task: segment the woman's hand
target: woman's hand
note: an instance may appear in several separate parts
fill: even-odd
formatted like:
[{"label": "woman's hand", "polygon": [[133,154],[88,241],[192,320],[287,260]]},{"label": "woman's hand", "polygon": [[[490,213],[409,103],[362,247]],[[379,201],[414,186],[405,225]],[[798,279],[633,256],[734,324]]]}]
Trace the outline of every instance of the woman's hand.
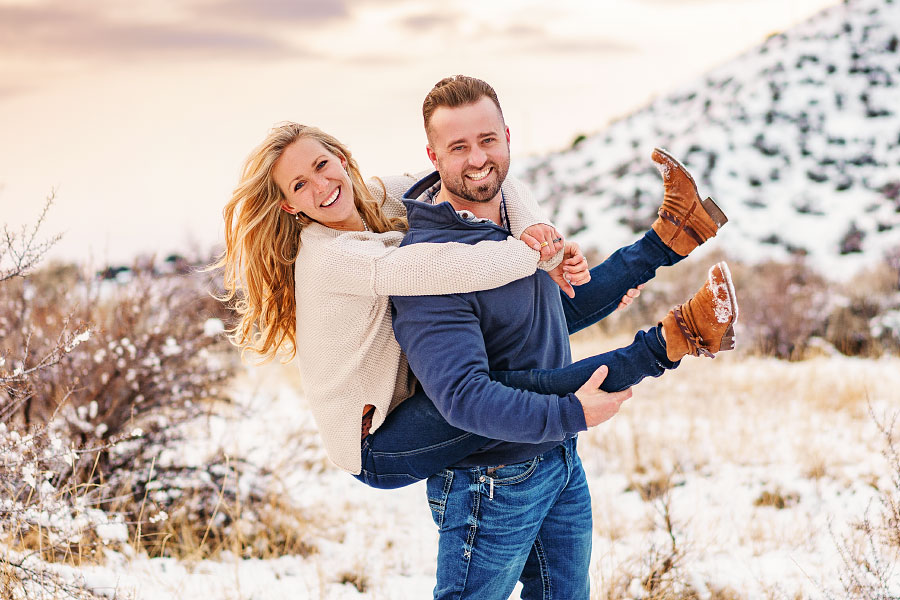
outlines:
[{"label": "woman's hand", "polygon": [[559,250],[563,248],[563,238],[554,227],[546,224],[537,224],[526,228],[519,238],[535,251],[540,252],[542,261],[549,260],[554,257]]},{"label": "woman's hand", "polygon": [[590,281],[591,277],[587,262],[577,243],[573,242],[565,242],[564,259],[561,264],[566,279],[573,285],[582,285]]},{"label": "woman's hand", "polygon": [[573,285],[581,285],[590,281],[590,273],[587,262],[577,243],[571,242],[566,242],[563,257],[563,261],[555,268],[549,272],[549,275],[570,298],[574,298],[575,293]]},{"label": "woman's hand", "polygon": [[618,306],[617,309],[618,310],[626,308],[640,295],[641,291],[644,287],[644,284],[640,284],[635,288],[629,289],[623,297]]}]

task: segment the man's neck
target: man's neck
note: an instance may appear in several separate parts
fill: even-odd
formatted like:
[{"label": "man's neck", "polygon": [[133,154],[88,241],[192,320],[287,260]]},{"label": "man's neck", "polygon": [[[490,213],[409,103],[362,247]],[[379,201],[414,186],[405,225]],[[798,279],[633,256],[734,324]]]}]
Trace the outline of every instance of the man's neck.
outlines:
[{"label": "man's neck", "polygon": [[466,200],[450,193],[442,186],[440,191],[436,199],[437,203],[447,201],[457,211],[467,210],[477,218],[489,219],[498,225],[502,225],[500,206],[501,200],[501,194],[500,192],[491,200],[487,202],[474,202]]}]

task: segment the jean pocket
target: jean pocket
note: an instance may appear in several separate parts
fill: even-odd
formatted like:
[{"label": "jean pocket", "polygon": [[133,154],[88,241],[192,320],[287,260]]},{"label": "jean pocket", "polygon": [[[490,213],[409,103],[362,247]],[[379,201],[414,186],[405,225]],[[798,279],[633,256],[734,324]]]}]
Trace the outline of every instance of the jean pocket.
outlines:
[{"label": "jean pocket", "polygon": [[487,469],[486,476],[492,480],[494,486],[503,486],[514,485],[527,480],[536,471],[538,464],[541,460],[540,456],[534,458],[524,462],[501,466]]},{"label": "jean pocket", "polygon": [[431,511],[433,519],[439,530],[442,528],[446,506],[454,474],[451,470],[446,469],[428,478],[426,484],[426,490],[429,507]]}]

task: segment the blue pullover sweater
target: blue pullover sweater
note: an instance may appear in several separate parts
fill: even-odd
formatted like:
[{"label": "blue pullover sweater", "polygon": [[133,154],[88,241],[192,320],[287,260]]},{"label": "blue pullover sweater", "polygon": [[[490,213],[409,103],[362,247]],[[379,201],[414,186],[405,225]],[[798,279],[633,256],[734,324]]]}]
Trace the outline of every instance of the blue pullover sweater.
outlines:
[{"label": "blue pullover sweater", "polygon": [[[454,467],[488,466],[520,462],[541,454],[587,427],[580,401],[572,394],[562,396],[541,394],[507,387],[490,379],[489,371],[559,368],[571,363],[569,341],[559,288],[545,272],[539,270],[533,275],[491,290],[439,296],[393,297],[393,324],[395,335],[423,389],[447,421],[454,426],[494,440]],[[510,235],[509,231],[493,223],[474,223],[462,219],[449,203],[431,204],[415,200],[439,180],[436,173],[420,181],[407,192],[404,200],[410,227],[402,245],[426,242],[460,242],[474,244],[483,240],[504,240]],[[472,268],[490,268],[490,264]]]}]

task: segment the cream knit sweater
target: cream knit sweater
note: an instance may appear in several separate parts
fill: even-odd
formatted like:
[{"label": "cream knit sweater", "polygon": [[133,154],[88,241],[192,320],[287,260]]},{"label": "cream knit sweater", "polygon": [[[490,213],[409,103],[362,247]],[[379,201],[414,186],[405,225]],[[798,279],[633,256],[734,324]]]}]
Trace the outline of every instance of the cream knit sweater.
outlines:
[{"label": "cream knit sweater", "polygon": [[[295,267],[296,328],[297,356],[306,394],[328,455],[337,466],[357,475],[361,470],[360,428],[364,405],[376,406],[371,431],[377,430],[391,410],[413,393],[415,381],[393,333],[389,295],[426,295],[470,292],[498,287],[536,272],[539,254],[512,236],[504,241],[484,241],[474,245],[458,243],[424,243],[398,248],[404,233],[341,232],[315,223],[304,228]],[[508,177],[502,188],[513,233],[518,236],[530,225],[546,221],[524,185]],[[405,216],[405,208],[399,200],[416,179],[404,176],[383,179],[387,192],[382,210],[390,216]],[[385,196],[377,179],[368,184],[376,199]],[[547,268],[560,262],[558,257]]]}]

